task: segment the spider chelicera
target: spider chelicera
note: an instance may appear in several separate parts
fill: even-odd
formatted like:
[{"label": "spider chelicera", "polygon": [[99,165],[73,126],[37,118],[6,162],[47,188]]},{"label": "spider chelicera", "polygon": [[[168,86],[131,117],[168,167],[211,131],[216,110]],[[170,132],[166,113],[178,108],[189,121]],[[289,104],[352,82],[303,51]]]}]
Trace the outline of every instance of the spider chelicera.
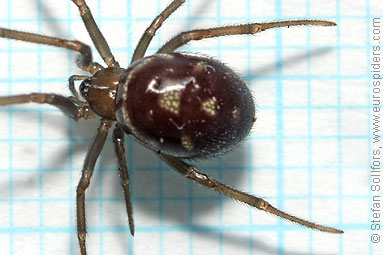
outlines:
[{"label": "spider chelicera", "polygon": [[[240,34],[255,34],[271,28],[305,25],[334,26],[334,22],[315,20],[302,20],[236,25],[187,31],[179,34],[165,44],[153,56],[143,57],[150,42],[162,24],[186,0],[175,0],[156,17],[142,36],[133,54],[130,67],[123,69],[114,58],[106,41],[96,24],[89,9],[84,0],[72,0],[77,6],[87,30],[97,50],[107,66],[106,68],[93,61],[90,47],[80,42],[1,28],[0,37],[65,48],[79,52],[78,66],[92,75],[90,76],[74,75],[69,78],[69,87],[73,96],[67,97],[55,94],[37,93],[13,96],[0,97],[0,105],[18,104],[29,102],[51,104],[73,119],[101,117],[101,122],[85,158],[81,179],[77,187],[77,229],[81,255],[86,253],[85,192],[89,185],[96,161],[103,147],[109,130],[114,123],[113,138],[122,186],[124,192],[130,231],[134,235],[134,223],[129,188],[130,184],[124,151],[124,134],[132,135],[136,140],[156,153],[164,162],[189,179],[229,197],[288,220],[317,230],[334,233],[343,233],[343,231],[303,220],[280,211],[262,199],[234,189],[209,177],[184,161],[184,159],[199,159],[220,155],[230,150],[246,137],[256,119],[254,102],[246,83],[231,69],[217,60],[204,56],[188,53],[174,53],[176,49],[192,40]],[[78,92],[75,88],[75,80],[82,80]]]}]

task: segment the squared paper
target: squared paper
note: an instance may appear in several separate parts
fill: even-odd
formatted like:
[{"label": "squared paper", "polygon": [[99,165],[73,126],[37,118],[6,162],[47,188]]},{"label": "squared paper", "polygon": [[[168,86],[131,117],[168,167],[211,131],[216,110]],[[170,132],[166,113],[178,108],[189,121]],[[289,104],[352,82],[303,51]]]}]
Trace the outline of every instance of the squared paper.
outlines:
[{"label": "squared paper", "polygon": [[[370,203],[371,199],[369,167],[371,155],[371,86],[370,82],[371,18],[382,17],[383,9],[379,1],[319,0],[306,1],[214,0],[189,0],[164,23],[150,44],[147,54],[152,54],[171,37],[185,30],[243,23],[295,19],[323,19],[337,22],[338,27],[307,27],[275,29],[252,36],[235,36],[191,42],[179,50],[206,54],[222,60],[243,76],[253,92],[257,105],[257,121],[249,137],[237,149],[221,158],[194,162],[198,169],[240,190],[261,196],[277,207],[296,216],[345,230],[342,236],[308,230],[221,196],[187,180],[166,166],[156,155],[129,139],[126,144],[129,173],[132,181],[132,197],[136,227],[135,237],[130,236],[111,138],[107,142],[98,162],[87,193],[88,254],[236,254],[383,254],[382,250],[370,242]],[[57,109],[45,105],[25,104],[0,107],[0,250],[2,254],[79,254],[76,229],[75,192],[86,151],[98,125],[97,120],[75,122],[62,115]],[[77,53],[62,49],[4,39],[0,39],[0,96],[37,92],[56,93],[70,96],[67,79],[74,74],[85,74],[76,65]],[[88,0],[88,4],[115,57],[123,67],[127,67],[140,36],[156,15],[169,4],[169,0]],[[15,29],[76,40],[92,45],[75,5],[70,1],[39,0],[0,0],[0,27]],[[102,62],[93,46],[95,61]]]}]

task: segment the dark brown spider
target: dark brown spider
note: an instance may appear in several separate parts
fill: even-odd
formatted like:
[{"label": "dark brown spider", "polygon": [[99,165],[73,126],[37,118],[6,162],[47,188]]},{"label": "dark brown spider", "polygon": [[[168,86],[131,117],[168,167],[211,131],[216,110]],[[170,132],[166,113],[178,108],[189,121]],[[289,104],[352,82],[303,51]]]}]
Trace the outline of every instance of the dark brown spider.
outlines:
[{"label": "dark brown spider", "polygon": [[[0,97],[0,105],[16,104],[29,102],[50,104],[58,108],[73,119],[101,117],[101,123],[86,156],[80,181],[77,188],[77,228],[81,254],[86,254],[85,192],[89,185],[96,161],[103,147],[110,127],[116,122],[113,137],[125,199],[131,234],[135,233],[129,189],[130,184],[124,152],[124,133],[131,135],[139,142],[155,152],[167,164],[186,177],[202,185],[249,205],[310,228],[333,233],[343,233],[343,231],[309,222],[287,214],[275,208],[263,199],[241,192],[211,178],[183,160],[205,158],[219,155],[230,150],[247,136],[255,120],[255,106],[249,90],[243,80],[227,66],[214,59],[196,54],[182,53],[174,53],[176,49],[192,40],[239,34],[254,34],[271,28],[304,25],[335,26],[333,22],[314,20],[301,20],[226,26],[182,32],[161,47],[155,55],[143,57],[151,40],[160,26],[186,0],[175,0],[155,19],[142,36],[135,50],[130,65],[127,69],[121,68],[113,56],[106,41],[97,26],[87,5],[84,0],[72,0],[78,7],[83,21],[94,44],[107,66],[106,68],[93,61],[90,47],[78,41],[67,40],[35,34],[0,28],[0,37],[60,47],[78,51],[81,55],[78,62],[79,67],[93,75],[91,77],[74,75],[69,78],[69,86],[73,96],[68,98],[56,94],[36,93],[14,96]],[[82,99],[75,88],[75,80],[82,80],[79,89]]]}]

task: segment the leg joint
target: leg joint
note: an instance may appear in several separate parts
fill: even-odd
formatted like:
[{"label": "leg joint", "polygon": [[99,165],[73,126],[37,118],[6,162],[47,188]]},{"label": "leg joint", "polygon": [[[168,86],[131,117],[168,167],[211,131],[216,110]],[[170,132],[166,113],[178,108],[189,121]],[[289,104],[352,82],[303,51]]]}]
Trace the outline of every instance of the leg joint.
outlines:
[{"label": "leg joint", "polygon": [[41,104],[46,103],[51,103],[53,101],[54,95],[50,94],[32,93],[29,96],[29,100],[30,102],[41,103]]},{"label": "leg joint", "polygon": [[85,241],[86,237],[86,231],[79,230],[78,233],[78,239],[82,241]]},{"label": "leg joint", "polygon": [[128,179],[123,179],[122,181],[121,179],[121,184],[123,188],[129,187],[130,183],[130,180]]},{"label": "leg joint", "polygon": [[191,179],[197,182],[210,188],[212,188],[216,187],[216,183],[210,178],[205,174],[203,173],[198,172],[194,167],[190,167],[190,170],[187,176],[187,178]]}]

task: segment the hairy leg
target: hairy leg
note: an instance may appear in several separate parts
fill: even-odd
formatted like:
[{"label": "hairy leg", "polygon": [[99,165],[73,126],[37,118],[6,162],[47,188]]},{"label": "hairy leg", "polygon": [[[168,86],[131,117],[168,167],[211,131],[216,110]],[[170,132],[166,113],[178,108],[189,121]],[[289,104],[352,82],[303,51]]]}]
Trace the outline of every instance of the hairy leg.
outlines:
[{"label": "hairy leg", "polygon": [[41,93],[32,93],[30,94],[12,96],[0,97],[0,105],[5,105],[27,103],[31,103],[29,102],[44,104],[49,104],[61,110],[65,114],[75,120],[82,118],[87,119],[92,118],[96,115],[92,112],[87,105],[81,106],[76,105],[71,99],[60,95],[55,94]]},{"label": "hairy leg", "polygon": [[268,29],[282,27],[298,26],[307,25],[330,26],[336,25],[335,23],[326,21],[314,20],[298,20],[294,21],[287,21],[264,23],[254,23],[239,25],[225,26],[207,29],[202,29],[194,30],[183,32],[179,34],[162,46],[156,53],[168,53],[173,51],[192,40],[199,40],[207,38],[218,37],[229,35],[250,34],[255,34]]},{"label": "hairy leg", "polygon": [[156,32],[160,27],[165,20],[178,8],[186,1],[184,0],[175,0],[166,8],[153,20],[151,24],[146,30],[142,36],[136,48],[132,58],[131,63],[143,57],[147,49],[150,42],[155,35]]},{"label": "hairy leg", "polygon": [[79,9],[81,17],[92,40],[97,50],[100,54],[104,61],[108,67],[119,67],[119,63],[115,60],[113,55],[106,40],[99,29],[95,21],[89,8],[86,4],[85,0],[71,0],[76,4]]},{"label": "hairy leg", "polygon": [[54,37],[47,36],[31,33],[13,30],[2,28],[0,28],[0,37],[28,42],[53,46],[67,49],[79,52],[81,54],[78,60],[78,64],[80,68],[90,73],[94,74],[97,69],[100,65],[92,61],[92,55],[91,50],[89,46],[79,41],[72,40],[68,40]]},{"label": "hairy leg", "polygon": [[123,189],[125,198],[125,202],[128,218],[130,231],[133,236],[134,234],[134,223],[132,207],[130,196],[130,181],[127,167],[125,155],[124,140],[124,133],[122,129],[117,125],[113,132],[113,140],[114,142],[116,155],[118,160],[121,184]]},{"label": "hairy leg", "polygon": [[82,175],[76,190],[77,220],[77,227],[79,246],[80,244],[81,255],[86,255],[86,230],[85,207],[85,192],[89,185],[91,177],[94,171],[94,167],[104,145],[110,127],[112,123],[110,120],[102,119],[96,135],[87,153],[84,163],[82,171]]},{"label": "hairy leg", "polygon": [[275,215],[282,218],[301,225],[305,226],[309,228],[315,229],[326,232],[339,234],[344,232],[343,231],[333,228],[317,224],[295,217],[277,209],[261,198],[248,194],[230,187],[229,186],[217,181],[203,173],[199,172],[194,166],[190,165],[183,161],[174,157],[161,154],[159,155],[167,164],[186,177],[202,185],[212,189],[224,195],[245,203],[260,210],[262,210]]}]

